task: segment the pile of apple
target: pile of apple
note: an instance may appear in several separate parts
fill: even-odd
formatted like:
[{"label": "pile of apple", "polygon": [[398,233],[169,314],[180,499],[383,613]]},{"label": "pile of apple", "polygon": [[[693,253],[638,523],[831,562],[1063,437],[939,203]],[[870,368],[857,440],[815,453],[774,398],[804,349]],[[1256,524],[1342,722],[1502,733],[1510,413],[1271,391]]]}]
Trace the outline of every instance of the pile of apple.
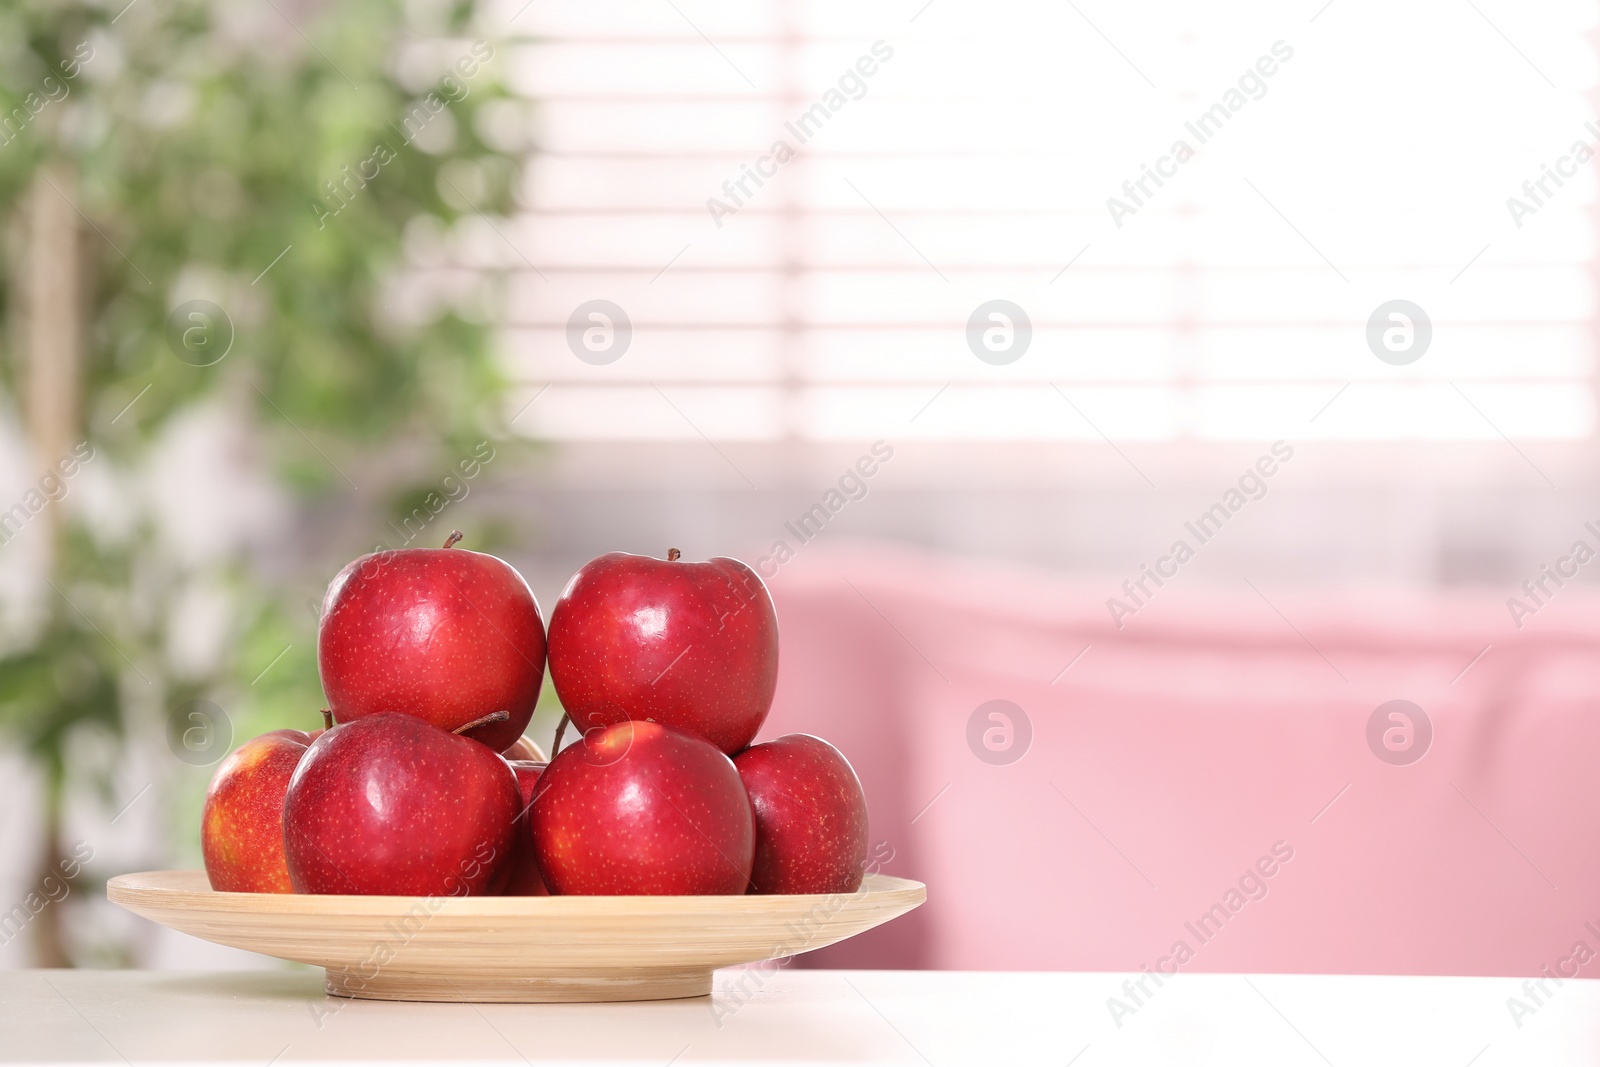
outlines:
[{"label": "pile of apple", "polygon": [[[386,550],[356,559],[336,575],[325,596],[318,637],[319,672],[328,704],[324,730],[274,730],[244,743],[218,767],[202,815],[202,849],[211,887],[221,891],[409,895],[841,893],[858,889],[866,861],[867,811],[859,780],[839,750],[815,737],[797,734],[751,745],[771,706],[777,678],[778,626],[770,594],[750,567],[727,557],[698,563],[611,552],[584,565],[560,593],[547,634],[537,602],[519,572],[494,556],[458,548],[455,532],[441,549]],[[524,732],[537,704],[547,663],[565,714],[548,761]],[[568,718],[582,736],[560,748]]]}]

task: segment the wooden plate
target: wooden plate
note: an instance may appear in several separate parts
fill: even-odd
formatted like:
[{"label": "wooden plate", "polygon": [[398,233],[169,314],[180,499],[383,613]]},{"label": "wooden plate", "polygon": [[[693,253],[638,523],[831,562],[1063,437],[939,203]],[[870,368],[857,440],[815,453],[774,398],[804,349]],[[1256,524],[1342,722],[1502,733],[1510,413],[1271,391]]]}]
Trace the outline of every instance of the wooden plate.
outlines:
[{"label": "wooden plate", "polygon": [[235,893],[213,891],[201,869],[121,874],[107,884],[108,899],[144,918],[212,942],[324,967],[328,994],[369,999],[498,1002],[557,1002],[667,999],[708,995],[714,968],[784,957],[824,947],[879,925],[920,905],[927,896],[922,882],[870,874],[857,893],[833,895],[700,896],[428,897]]}]

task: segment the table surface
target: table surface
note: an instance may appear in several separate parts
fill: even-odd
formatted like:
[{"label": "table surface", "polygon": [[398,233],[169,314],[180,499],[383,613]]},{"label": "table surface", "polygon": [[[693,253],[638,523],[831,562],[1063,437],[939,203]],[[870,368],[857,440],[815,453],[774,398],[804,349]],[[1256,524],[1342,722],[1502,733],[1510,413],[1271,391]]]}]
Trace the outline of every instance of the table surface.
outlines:
[{"label": "table surface", "polygon": [[719,972],[713,996],[679,1001],[592,1005],[466,1005],[351,1001],[323,996],[320,971],[308,969],[257,972],[27,971],[0,973],[0,1062],[299,1064],[319,1062],[644,1064],[661,1067],[701,1064],[1072,1064],[1082,1067],[1122,1064],[1420,1065],[1593,1064],[1600,1062],[1600,981],[1576,980],[1526,988],[1520,979],[1282,975],[1178,975],[1138,990],[1136,974],[778,970]]}]

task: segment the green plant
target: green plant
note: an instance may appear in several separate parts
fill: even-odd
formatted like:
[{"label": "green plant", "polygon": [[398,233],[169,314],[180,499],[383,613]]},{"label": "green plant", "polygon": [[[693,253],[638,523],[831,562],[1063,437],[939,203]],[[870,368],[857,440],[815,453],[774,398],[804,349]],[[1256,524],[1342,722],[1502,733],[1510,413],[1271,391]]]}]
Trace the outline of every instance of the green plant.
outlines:
[{"label": "green plant", "polygon": [[[407,246],[446,236],[462,219],[505,212],[516,177],[517,107],[500,86],[505,57],[483,33],[474,4],[344,0],[291,23],[288,7],[173,0],[110,9],[50,0],[20,0],[0,10],[0,203],[9,215],[0,307],[8,325],[1,374],[42,469],[76,446],[91,449],[98,472],[120,486],[121,522],[91,521],[68,503],[45,503],[32,528],[0,551],[38,551],[49,585],[0,655],[0,725],[31,755],[46,783],[44,873],[61,858],[62,795],[79,784],[109,790],[109,770],[76,767],[66,753],[85,731],[120,739],[204,695],[227,707],[239,726],[312,714],[320,697],[305,641],[314,621],[283,584],[258,578],[240,553],[193,562],[163,536],[153,503],[132,487],[175,418],[204,404],[220,405],[243,424],[278,482],[304,500],[339,498],[376,511],[404,497],[416,477],[386,443],[408,441],[419,456],[463,455],[492,419],[500,389],[483,310],[487,274],[469,274],[474,290],[416,314],[416,300],[386,297],[405,268]],[[224,656],[200,669],[170,656],[177,600],[198,586],[227,593],[234,620]],[[36,943],[41,963],[63,964],[70,953],[52,917],[40,915]],[[248,684],[275,653],[288,657],[257,685]],[[11,537],[0,502],[0,534]]]}]

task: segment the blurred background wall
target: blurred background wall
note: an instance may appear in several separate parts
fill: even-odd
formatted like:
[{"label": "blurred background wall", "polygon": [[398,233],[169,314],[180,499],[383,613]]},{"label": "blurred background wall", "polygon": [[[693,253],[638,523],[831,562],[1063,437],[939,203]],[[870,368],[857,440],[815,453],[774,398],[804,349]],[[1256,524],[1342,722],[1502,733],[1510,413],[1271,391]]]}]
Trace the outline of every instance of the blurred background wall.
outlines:
[{"label": "blurred background wall", "polygon": [[[709,3],[113,3],[19,4],[1,14],[0,194],[8,214],[0,505],[23,504],[0,549],[7,659],[0,663],[0,903],[23,899],[78,841],[94,852],[71,896],[0,947],[0,963],[215,963],[221,951],[158,935],[92,899],[109,873],[196,862],[197,798],[229,742],[266,728],[316,722],[315,617],[322,586],[343,562],[376,546],[441,541],[451,527],[521,568],[547,611],[573,568],[608,549],[759,560],[782,605],[791,553],[860,540],[1054,571],[1115,631],[1105,604],[1281,440],[1294,454],[1180,576],[1186,590],[1466,590],[1487,617],[1571,545],[1595,510],[1594,5],[1176,4],[909,3],[869,9],[825,0]],[[46,485],[40,478],[81,444],[94,458]],[[891,458],[840,486],[877,441]]]}]

